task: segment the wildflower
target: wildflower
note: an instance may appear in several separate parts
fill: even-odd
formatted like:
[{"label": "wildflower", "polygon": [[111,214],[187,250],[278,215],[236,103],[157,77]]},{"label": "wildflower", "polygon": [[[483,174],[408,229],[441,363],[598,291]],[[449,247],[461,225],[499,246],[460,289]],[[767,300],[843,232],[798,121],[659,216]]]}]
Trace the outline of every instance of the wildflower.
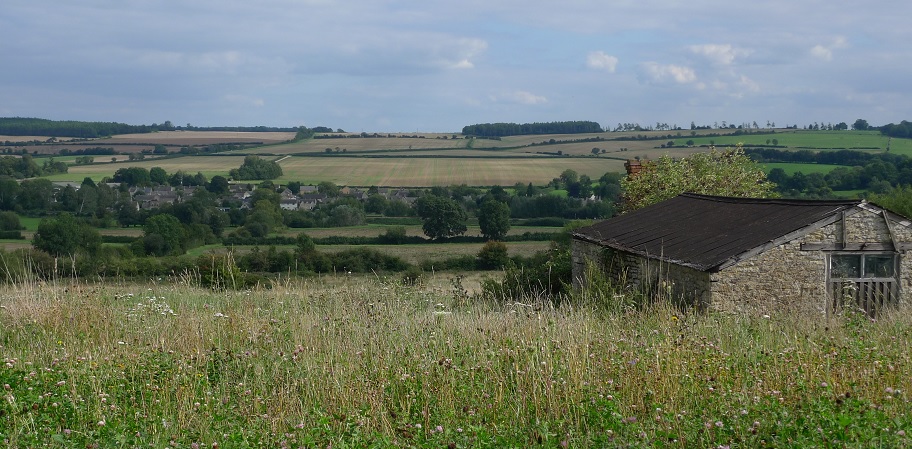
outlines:
[{"label": "wildflower", "polygon": [[828,387],[828,383],[826,382],[822,382],[821,381],[820,386],[824,388]]},{"label": "wildflower", "polygon": [[896,432],[896,435],[901,436],[901,437],[906,435],[904,434],[906,434],[904,430],[900,430]]},{"label": "wildflower", "polygon": [[724,426],[724,425],[721,421],[717,421],[714,423],[717,428],[723,428]]},{"label": "wildflower", "polygon": [[106,425],[106,421],[104,420],[100,420],[97,424],[99,427],[104,426]]}]

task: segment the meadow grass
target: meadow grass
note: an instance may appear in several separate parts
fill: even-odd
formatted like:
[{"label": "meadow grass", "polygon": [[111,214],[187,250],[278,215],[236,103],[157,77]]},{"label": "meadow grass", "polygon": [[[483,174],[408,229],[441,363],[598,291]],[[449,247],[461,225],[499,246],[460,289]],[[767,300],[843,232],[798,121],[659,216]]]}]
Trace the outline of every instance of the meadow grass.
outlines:
[{"label": "meadow grass", "polygon": [[554,308],[545,303],[482,300],[466,293],[459,278],[412,288],[384,278],[325,277],[279,285],[270,290],[216,292],[197,289],[177,280],[171,284],[19,283],[0,288],[0,395],[0,438],[9,447],[530,447],[709,447],[908,446],[912,423],[908,395],[912,314],[897,311],[874,322],[852,315],[826,323],[823,316],[690,314],[659,304],[640,310],[606,306],[618,299],[575,295]]},{"label": "meadow grass", "polygon": [[803,163],[761,163],[767,173],[775,168],[781,168],[784,172],[790,176],[800,172],[805,174],[818,173],[827,174],[836,168],[845,166],[829,164]]},{"label": "meadow grass", "polygon": [[712,141],[717,146],[733,146],[739,143],[743,143],[747,146],[756,145],[766,145],[767,140],[776,139],[779,146],[785,149],[858,149],[862,151],[873,151],[880,152],[886,150],[888,143],[891,151],[899,154],[912,155],[912,139],[892,139],[875,131],[819,131],[797,130],[778,130],[773,134],[754,134],[735,136],[701,137],[684,137],[675,139],[676,144],[681,144],[688,140],[693,140],[696,145],[709,145]]}]

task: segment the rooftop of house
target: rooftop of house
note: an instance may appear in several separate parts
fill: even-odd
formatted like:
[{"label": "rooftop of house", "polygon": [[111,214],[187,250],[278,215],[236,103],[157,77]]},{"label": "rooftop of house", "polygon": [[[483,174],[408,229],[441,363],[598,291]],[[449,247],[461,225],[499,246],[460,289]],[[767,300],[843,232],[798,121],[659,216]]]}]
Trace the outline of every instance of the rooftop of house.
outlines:
[{"label": "rooftop of house", "polygon": [[668,200],[576,230],[574,238],[599,244],[608,247],[705,271],[716,271],[738,256],[824,221],[841,217],[841,212],[862,204],[862,200],[827,200],[821,201],[774,199],[734,198],[686,193]]}]

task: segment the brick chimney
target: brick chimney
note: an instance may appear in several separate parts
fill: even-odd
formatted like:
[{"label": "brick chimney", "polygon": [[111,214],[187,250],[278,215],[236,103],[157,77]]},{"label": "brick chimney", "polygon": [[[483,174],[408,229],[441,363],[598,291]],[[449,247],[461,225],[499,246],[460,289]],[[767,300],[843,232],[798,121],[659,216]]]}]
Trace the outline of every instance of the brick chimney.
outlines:
[{"label": "brick chimney", "polygon": [[632,159],[628,159],[625,163],[625,168],[628,176],[632,176],[636,175],[640,172],[642,168],[642,163],[638,160]]}]

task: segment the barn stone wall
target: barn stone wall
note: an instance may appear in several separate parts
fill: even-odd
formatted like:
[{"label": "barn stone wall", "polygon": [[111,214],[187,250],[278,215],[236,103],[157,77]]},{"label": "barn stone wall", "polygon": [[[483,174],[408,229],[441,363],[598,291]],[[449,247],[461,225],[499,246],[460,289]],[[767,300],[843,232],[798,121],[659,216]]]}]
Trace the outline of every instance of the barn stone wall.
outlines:
[{"label": "barn stone wall", "polygon": [[574,283],[574,287],[578,288],[585,283],[586,264],[593,264],[595,268],[605,273],[608,278],[616,281],[623,288],[644,292],[650,295],[658,295],[673,302],[707,308],[710,300],[710,277],[708,273],[679,265],[662,262],[622,251],[606,248],[596,244],[574,239],[571,245]]},{"label": "barn stone wall", "polygon": [[[824,251],[801,251],[801,243],[841,243],[843,234],[842,221],[838,220],[806,235],[772,248],[715,273],[703,272],[676,264],[661,263],[632,254],[602,247],[596,244],[574,239],[572,243],[574,286],[579,287],[584,276],[587,261],[594,264],[612,279],[623,279],[628,287],[640,289],[652,294],[661,293],[675,302],[683,301],[698,308],[737,313],[766,313],[777,311],[824,313],[828,303],[826,284],[828,253]],[[891,241],[890,233],[881,214],[862,207],[846,217],[846,243],[885,243]],[[900,300],[907,304],[912,303],[912,255],[901,253],[900,258]],[[897,242],[912,242],[912,225],[908,222],[890,221]]]}]

